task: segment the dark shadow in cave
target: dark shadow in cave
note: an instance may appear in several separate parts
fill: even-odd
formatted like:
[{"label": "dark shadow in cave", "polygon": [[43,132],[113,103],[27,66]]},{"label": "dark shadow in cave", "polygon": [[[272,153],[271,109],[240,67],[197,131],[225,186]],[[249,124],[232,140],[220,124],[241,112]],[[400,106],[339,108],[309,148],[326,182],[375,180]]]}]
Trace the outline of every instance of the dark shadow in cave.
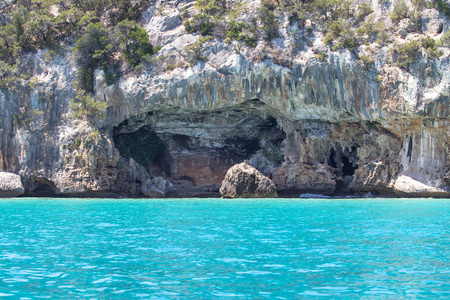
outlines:
[{"label": "dark shadow in cave", "polygon": [[330,150],[330,153],[328,161],[328,165],[335,169],[337,178],[336,181],[336,187],[335,194],[343,194],[350,193],[349,185],[353,180],[353,176],[358,166],[356,162],[357,160],[357,147],[352,146],[350,152],[347,147],[345,150],[341,150],[341,147],[336,147],[336,150],[333,146]]}]

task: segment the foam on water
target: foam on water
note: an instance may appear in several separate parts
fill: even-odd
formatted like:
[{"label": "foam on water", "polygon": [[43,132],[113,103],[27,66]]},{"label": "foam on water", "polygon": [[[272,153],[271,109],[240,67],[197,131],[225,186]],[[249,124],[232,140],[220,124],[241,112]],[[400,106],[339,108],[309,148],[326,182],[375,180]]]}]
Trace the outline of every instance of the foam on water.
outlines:
[{"label": "foam on water", "polygon": [[414,199],[262,199],[248,200],[198,199],[147,200],[112,199],[8,199],[0,201],[0,297],[16,299],[82,298],[125,299],[208,299],[212,298],[235,299],[360,298],[448,298],[450,289],[449,246],[450,200]]}]

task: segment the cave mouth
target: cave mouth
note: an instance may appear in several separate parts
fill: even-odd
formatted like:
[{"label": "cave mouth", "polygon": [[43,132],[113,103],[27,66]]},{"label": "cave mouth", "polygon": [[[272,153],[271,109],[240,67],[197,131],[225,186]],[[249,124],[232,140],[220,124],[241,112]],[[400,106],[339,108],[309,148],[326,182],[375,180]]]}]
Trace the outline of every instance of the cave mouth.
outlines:
[{"label": "cave mouth", "polygon": [[357,161],[357,146],[352,146],[349,150],[346,146],[344,149],[337,147],[331,147],[329,156],[328,161],[328,165],[335,169],[337,179],[336,180],[336,194],[349,193],[351,192],[349,186],[353,180],[353,176],[358,168]]},{"label": "cave mouth", "polygon": [[33,176],[31,179],[34,185],[31,189],[27,189],[26,192],[24,196],[39,197],[55,197],[58,193],[57,194],[57,189],[54,183],[50,180],[44,177]]},{"label": "cave mouth", "polygon": [[356,163],[357,159],[357,148],[353,145],[350,152],[347,147],[342,151],[337,151],[333,146],[330,150],[330,153],[328,161],[328,165],[337,170],[337,176],[354,176],[355,170],[359,168]]},{"label": "cave mouth", "polygon": [[147,126],[144,126],[133,132],[127,133],[115,133],[113,136],[113,140],[117,149],[119,150],[121,156],[127,159],[132,159],[140,165],[146,168],[149,168],[151,164],[159,160],[161,165],[164,160],[163,157],[165,146],[157,134]]},{"label": "cave mouth", "polygon": [[281,157],[284,161],[281,145],[286,136],[274,115],[268,112],[268,108],[261,109],[265,104],[256,100],[252,100],[237,106],[213,111],[195,111],[177,108],[169,108],[159,109],[137,116],[129,118],[113,128],[113,140],[123,159],[132,159],[145,168],[150,176],[161,176],[172,182],[175,187],[186,190],[201,186],[208,192],[219,193],[219,188],[228,169],[234,165],[248,160],[257,155],[261,156],[260,152],[269,153],[279,151],[281,155],[273,155],[277,160]]}]

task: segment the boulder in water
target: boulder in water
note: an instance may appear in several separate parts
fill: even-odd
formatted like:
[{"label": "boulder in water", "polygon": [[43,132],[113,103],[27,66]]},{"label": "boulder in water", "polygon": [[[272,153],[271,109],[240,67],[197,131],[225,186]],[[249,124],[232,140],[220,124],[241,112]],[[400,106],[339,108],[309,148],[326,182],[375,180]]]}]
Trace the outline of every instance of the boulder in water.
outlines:
[{"label": "boulder in water", "polygon": [[221,196],[228,198],[274,198],[278,197],[275,185],[270,179],[253,167],[245,163],[241,163],[234,166],[229,169],[222,183],[220,190]]}]

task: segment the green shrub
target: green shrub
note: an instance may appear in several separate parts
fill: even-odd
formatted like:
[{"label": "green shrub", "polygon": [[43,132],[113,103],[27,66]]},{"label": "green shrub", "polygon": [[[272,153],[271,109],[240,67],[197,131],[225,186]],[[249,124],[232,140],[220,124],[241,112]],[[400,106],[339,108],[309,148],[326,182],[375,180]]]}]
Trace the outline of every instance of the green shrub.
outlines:
[{"label": "green shrub", "polygon": [[196,65],[199,61],[203,61],[206,59],[202,56],[202,52],[201,52],[203,44],[213,38],[211,37],[213,36],[209,36],[201,38],[200,37],[199,41],[193,44],[186,46],[184,49],[186,53],[186,61],[192,66]]},{"label": "green shrub", "polygon": [[204,14],[200,14],[196,15],[190,20],[185,21],[184,25],[187,32],[190,33],[194,33],[199,32],[204,36],[210,35],[213,27],[215,23],[212,22],[210,17]]},{"label": "green shrub", "polygon": [[337,20],[333,21],[328,25],[327,30],[328,31],[323,40],[325,44],[330,45],[335,44],[332,48],[333,51],[343,48],[351,49],[357,46],[358,44],[355,34],[351,28],[350,24],[344,20]]},{"label": "green shrub", "polygon": [[413,41],[401,46],[394,50],[398,54],[397,59],[397,65],[401,68],[407,69],[410,65],[411,64],[417,61],[420,57],[421,56],[420,51],[420,43],[417,41]]},{"label": "green shrub", "polygon": [[125,20],[117,24],[117,39],[119,40],[119,44],[126,59],[134,68],[138,67],[142,62],[146,60],[152,55],[156,53],[160,49],[157,47],[154,48],[151,44],[147,33],[145,29],[137,25],[135,21]]},{"label": "green shrub", "polygon": [[447,31],[447,32],[442,35],[439,42],[439,46],[448,47],[450,47],[450,30]]},{"label": "green shrub", "polygon": [[260,18],[262,25],[262,29],[264,33],[264,39],[269,42],[274,38],[278,37],[278,29],[279,25],[276,19],[276,16],[274,12],[269,10],[268,8],[263,6],[258,11],[258,17]]},{"label": "green shrub", "polygon": [[256,38],[252,29],[247,23],[231,21],[227,26],[226,37],[231,40],[242,41],[248,46],[253,47],[257,46],[256,45]]},{"label": "green shrub", "polygon": [[424,48],[427,54],[428,58],[437,58],[441,56],[442,56],[443,53],[437,49],[437,43],[434,39],[429,36],[427,36],[422,43],[422,45]]},{"label": "green shrub", "polygon": [[342,4],[342,0],[316,0],[311,2],[310,9],[313,12],[317,12],[321,15],[326,15],[327,13],[331,13],[333,19],[337,17],[336,12],[338,12]]},{"label": "green shrub", "polygon": [[358,59],[358,63],[362,65],[363,66],[365,70],[369,70],[372,66],[374,64],[374,60],[372,56],[369,54],[363,54],[362,56],[361,54],[359,61]]},{"label": "green shrub", "polygon": [[434,8],[435,6],[439,11],[444,13],[447,17],[450,17],[450,7],[448,3],[444,0],[433,0],[434,4]]},{"label": "green shrub", "polygon": [[213,16],[219,16],[224,14],[227,8],[227,1],[219,0],[197,0],[195,4],[195,6],[205,14]]},{"label": "green shrub", "polygon": [[368,15],[372,13],[373,11],[372,7],[367,4],[364,2],[358,6],[357,16],[357,20],[361,20],[367,16]]},{"label": "green shrub", "polygon": [[90,24],[86,30],[85,34],[79,39],[77,41],[72,51],[79,66],[80,66],[80,70],[78,73],[78,80],[81,88],[92,93],[93,89],[93,72],[95,68],[107,69],[111,67],[110,57],[113,51],[113,46],[104,24],[100,23],[96,23],[94,24]]},{"label": "green shrub", "polygon": [[139,65],[142,61],[144,59],[149,56],[153,55],[155,53],[153,47],[150,42],[148,35],[145,29],[138,26],[136,26],[131,29],[130,36],[130,41],[128,49],[129,51],[127,54],[127,59],[131,65],[135,67]]},{"label": "green shrub", "polygon": [[319,52],[315,54],[315,56],[318,60],[322,61],[325,61],[327,58],[327,56],[325,52]]},{"label": "green shrub", "polygon": [[69,107],[72,111],[71,118],[83,118],[85,117],[91,122],[95,125],[97,125],[97,121],[102,120],[106,117],[106,110],[108,106],[106,102],[97,101],[91,96],[83,90],[78,90],[76,95],[72,100],[71,98]]},{"label": "green shrub", "polygon": [[393,11],[390,15],[390,17],[391,21],[395,24],[398,24],[400,20],[405,19],[403,18],[408,18],[409,14],[409,8],[405,1],[401,0],[395,6]]}]

